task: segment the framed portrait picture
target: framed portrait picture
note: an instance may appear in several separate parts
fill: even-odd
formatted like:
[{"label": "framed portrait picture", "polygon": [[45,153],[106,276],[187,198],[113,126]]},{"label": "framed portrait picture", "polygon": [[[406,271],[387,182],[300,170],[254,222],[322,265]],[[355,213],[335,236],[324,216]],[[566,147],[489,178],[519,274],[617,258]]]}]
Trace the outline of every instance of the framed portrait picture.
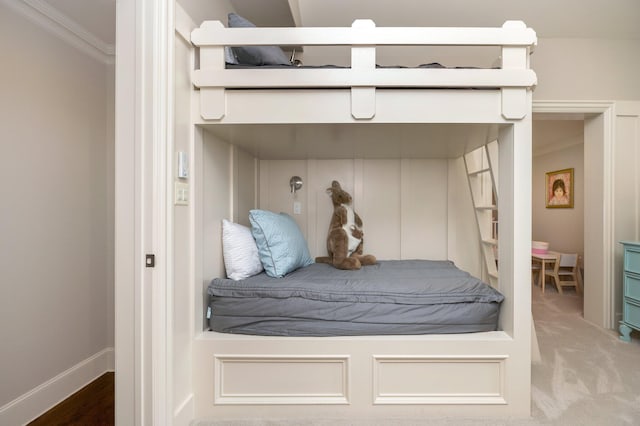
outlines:
[{"label": "framed portrait picture", "polygon": [[572,168],[560,170],[546,173],[546,192],[546,208],[574,208],[574,169]]}]

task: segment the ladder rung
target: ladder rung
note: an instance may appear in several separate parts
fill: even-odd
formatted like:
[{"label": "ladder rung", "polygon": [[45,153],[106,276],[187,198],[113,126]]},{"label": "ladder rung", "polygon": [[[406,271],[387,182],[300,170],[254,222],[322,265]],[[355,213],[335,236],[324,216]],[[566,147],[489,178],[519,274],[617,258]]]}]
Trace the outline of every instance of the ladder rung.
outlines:
[{"label": "ladder rung", "polygon": [[471,172],[468,173],[469,176],[475,176],[484,173],[490,172],[490,169],[488,168],[484,168],[479,170]]},{"label": "ladder rung", "polygon": [[489,205],[491,206],[476,206],[475,208],[478,210],[497,210],[497,206],[493,205]]},{"label": "ladder rung", "polygon": [[498,240],[494,239],[485,239],[487,240],[483,240],[483,243],[490,245],[497,246],[498,242]]}]

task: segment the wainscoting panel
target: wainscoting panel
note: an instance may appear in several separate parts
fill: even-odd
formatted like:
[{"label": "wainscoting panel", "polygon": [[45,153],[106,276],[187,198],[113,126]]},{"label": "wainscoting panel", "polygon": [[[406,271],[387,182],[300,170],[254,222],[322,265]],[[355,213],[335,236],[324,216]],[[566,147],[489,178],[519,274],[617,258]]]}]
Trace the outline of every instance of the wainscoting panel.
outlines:
[{"label": "wainscoting panel", "polygon": [[304,356],[216,355],[214,363],[214,373],[217,378],[214,393],[214,404],[349,404],[349,356]]},{"label": "wainscoting panel", "polygon": [[437,357],[373,356],[374,404],[505,404],[504,392],[505,364],[506,356],[471,357]]}]

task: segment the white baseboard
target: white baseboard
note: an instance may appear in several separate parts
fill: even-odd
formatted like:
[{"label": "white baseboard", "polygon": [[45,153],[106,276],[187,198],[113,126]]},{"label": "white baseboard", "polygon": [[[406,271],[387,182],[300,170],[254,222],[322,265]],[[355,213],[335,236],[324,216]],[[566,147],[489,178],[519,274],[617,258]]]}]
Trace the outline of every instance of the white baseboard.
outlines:
[{"label": "white baseboard", "polygon": [[114,348],[107,348],[72,367],[10,402],[0,408],[0,425],[23,425],[33,420],[106,372],[114,371]]}]

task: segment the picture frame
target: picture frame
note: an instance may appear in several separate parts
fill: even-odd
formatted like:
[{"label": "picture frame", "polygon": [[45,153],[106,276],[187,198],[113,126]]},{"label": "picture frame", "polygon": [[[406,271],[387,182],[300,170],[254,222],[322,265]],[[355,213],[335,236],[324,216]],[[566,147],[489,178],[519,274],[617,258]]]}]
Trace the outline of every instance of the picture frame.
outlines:
[{"label": "picture frame", "polygon": [[574,168],[568,168],[560,170],[548,172],[546,174],[545,187],[546,208],[574,208]]}]

